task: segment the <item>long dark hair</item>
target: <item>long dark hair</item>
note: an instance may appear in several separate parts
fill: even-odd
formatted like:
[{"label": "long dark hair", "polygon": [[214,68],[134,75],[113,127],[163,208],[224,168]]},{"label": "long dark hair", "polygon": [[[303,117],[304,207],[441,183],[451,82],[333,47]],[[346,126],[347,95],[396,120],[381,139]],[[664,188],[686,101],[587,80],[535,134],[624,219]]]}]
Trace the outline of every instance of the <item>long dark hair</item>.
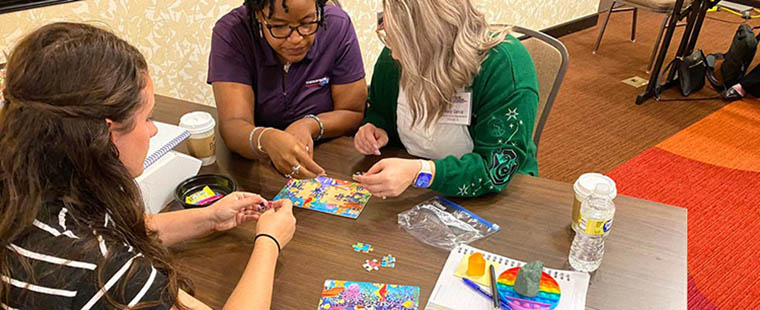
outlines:
[{"label": "long dark hair", "polygon": [[[146,85],[148,68],[145,59],[137,49],[110,32],[89,25],[70,23],[54,23],[42,27],[23,38],[8,56],[6,71],[6,87],[3,91],[6,102],[0,120],[0,247],[0,275],[10,277],[9,263],[14,259],[25,261],[23,257],[5,247],[22,237],[25,230],[31,227],[36,217],[54,206],[64,206],[78,225],[88,226],[108,240],[128,243],[143,255],[170,280],[163,297],[176,297],[179,288],[187,289],[188,285],[171,266],[168,250],[160,244],[155,233],[146,228],[144,214],[144,207],[138,187],[119,158],[119,151],[112,142],[106,120],[128,124],[120,129],[128,132],[134,129],[134,115],[145,103],[142,92]],[[0,301],[9,300],[10,287],[0,280]],[[98,287],[103,287],[104,268],[98,267]],[[124,308],[111,297],[106,293],[106,298],[113,307]],[[84,245],[96,248],[96,238],[87,238]],[[98,265],[105,266],[113,256],[107,255]],[[112,225],[104,227],[103,220],[107,214]],[[68,249],[73,256],[82,249]],[[141,304],[147,308],[158,301]]]},{"label": "long dark hair", "polygon": [[[271,18],[274,12],[276,3],[278,0],[245,0],[244,4],[246,8],[249,20],[254,34],[258,34],[261,30],[261,25],[255,20],[255,12],[261,12],[267,5],[269,8],[269,13],[267,18]],[[328,0],[315,0],[318,16],[320,20],[320,27],[324,26],[324,9]],[[285,0],[279,0],[282,8],[287,12],[289,9]]]}]

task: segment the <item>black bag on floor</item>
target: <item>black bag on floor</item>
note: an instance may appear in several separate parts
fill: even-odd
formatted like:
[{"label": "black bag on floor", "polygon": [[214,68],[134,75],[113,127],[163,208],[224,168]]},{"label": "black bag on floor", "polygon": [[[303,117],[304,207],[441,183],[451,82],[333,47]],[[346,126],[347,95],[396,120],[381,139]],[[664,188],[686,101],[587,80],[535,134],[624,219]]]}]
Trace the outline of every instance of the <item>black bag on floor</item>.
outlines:
[{"label": "black bag on floor", "polygon": [[705,61],[705,56],[701,50],[696,50],[690,55],[682,59],[679,59],[676,67],[678,74],[679,85],[683,96],[688,96],[692,93],[698,91],[704,87],[705,83],[705,77],[707,69]]},{"label": "black bag on floor", "polygon": [[705,84],[705,78],[707,70],[707,67],[704,54],[701,50],[696,50],[686,57],[677,57],[672,61],[668,65],[662,72],[669,72],[670,66],[675,66],[677,74],[677,79],[681,94],[685,97],[703,88]]},{"label": "black bag on floor", "polygon": [[[718,53],[708,55],[706,59],[708,63],[707,77],[713,87],[721,91],[738,83],[745,74],[752,61],[757,48],[758,41],[754,34],[751,26],[747,24],[741,24],[734,35],[732,43],[727,53],[723,54]],[[725,59],[720,68],[721,80],[715,77],[714,68],[716,59]]]}]

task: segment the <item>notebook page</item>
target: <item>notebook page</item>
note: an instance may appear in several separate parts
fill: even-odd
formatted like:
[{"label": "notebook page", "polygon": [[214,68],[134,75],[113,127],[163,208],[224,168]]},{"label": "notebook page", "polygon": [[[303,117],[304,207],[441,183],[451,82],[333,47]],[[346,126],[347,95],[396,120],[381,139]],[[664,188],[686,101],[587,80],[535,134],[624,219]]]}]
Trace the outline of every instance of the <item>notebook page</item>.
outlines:
[{"label": "notebook page", "polygon": [[[485,259],[497,262],[500,266],[496,272],[497,276],[508,269],[524,265],[525,263],[471,247],[467,245],[461,245],[452,250],[441,272],[425,309],[434,310],[479,309],[490,309],[492,302],[465,285],[462,279],[454,276],[456,270],[464,256],[477,251],[483,254]],[[555,310],[581,310],[585,308],[585,302],[589,279],[589,274],[578,272],[544,268],[544,272],[550,274],[560,286],[561,294],[559,303]]]}]

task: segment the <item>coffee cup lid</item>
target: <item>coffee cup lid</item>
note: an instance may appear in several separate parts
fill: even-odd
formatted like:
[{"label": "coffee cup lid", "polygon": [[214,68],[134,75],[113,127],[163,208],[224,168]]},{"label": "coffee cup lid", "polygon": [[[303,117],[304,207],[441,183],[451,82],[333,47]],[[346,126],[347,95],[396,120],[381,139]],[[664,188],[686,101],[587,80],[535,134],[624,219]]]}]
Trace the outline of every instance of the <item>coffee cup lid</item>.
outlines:
[{"label": "coffee cup lid", "polygon": [[179,126],[188,130],[192,134],[200,134],[214,129],[215,125],[215,121],[211,114],[206,112],[199,111],[195,111],[183,115],[180,119]]},{"label": "coffee cup lid", "polygon": [[614,199],[617,195],[616,183],[612,179],[607,176],[603,175],[599,173],[585,173],[578,178],[574,184],[574,191],[582,196],[588,196],[592,194],[597,184],[607,184],[610,188],[610,199]]}]

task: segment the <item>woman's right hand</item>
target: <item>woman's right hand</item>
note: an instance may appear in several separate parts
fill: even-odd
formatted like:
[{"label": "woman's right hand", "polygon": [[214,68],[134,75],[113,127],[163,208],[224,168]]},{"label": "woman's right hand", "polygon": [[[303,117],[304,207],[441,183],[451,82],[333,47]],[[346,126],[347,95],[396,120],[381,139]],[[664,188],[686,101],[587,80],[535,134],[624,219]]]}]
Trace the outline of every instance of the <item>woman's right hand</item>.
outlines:
[{"label": "woman's right hand", "polygon": [[273,237],[278,241],[281,248],[284,248],[290,241],[294,234],[296,226],[296,220],[293,214],[291,201],[286,199],[285,199],[272,202],[272,208],[261,214],[258,220],[256,228],[256,235],[261,234],[267,234]]},{"label": "woman's right hand", "polygon": [[367,123],[359,128],[359,129],[354,137],[354,145],[358,152],[364,155],[381,155],[379,149],[388,144],[389,140],[387,132],[383,129],[375,127],[372,123]]},{"label": "woman's right hand", "polygon": [[265,134],[261,139],[262,147],[269,157],[278,171],[284,175],[302,179],[310,179],[325,173],[325,170],[321,167],[313,160],[307,147],[291,134],[287,132],[275,129],[273,129],[261,134]]}]

